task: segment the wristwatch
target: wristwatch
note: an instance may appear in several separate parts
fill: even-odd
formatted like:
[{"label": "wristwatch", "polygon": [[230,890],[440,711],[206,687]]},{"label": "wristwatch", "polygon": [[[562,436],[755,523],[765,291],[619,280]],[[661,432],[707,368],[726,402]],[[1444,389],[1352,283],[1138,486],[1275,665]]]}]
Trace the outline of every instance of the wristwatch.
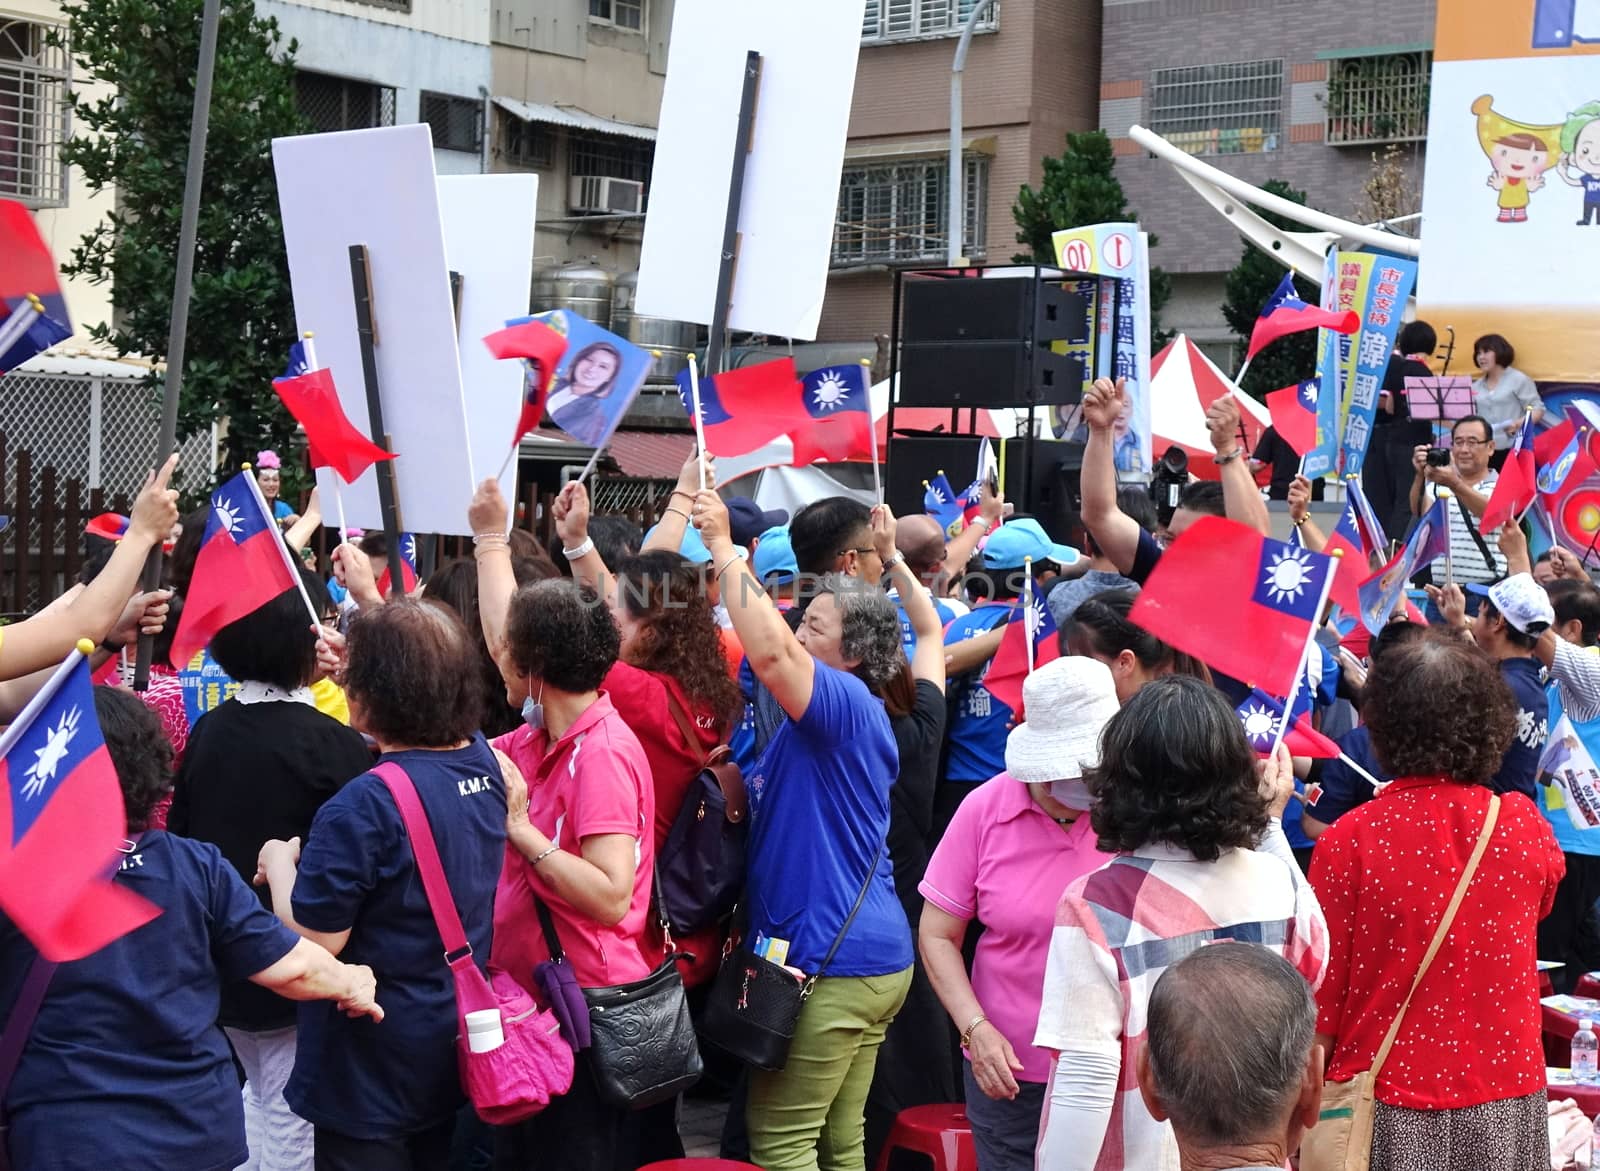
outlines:
[{"label": "wristwatch", "polygon": [[1221,467],[1241,457],[1244,453],[1244,449],[1242,448],[1235,448],[1232,452],[1225,454],[1219,454],[1214,457],[1214,462],[1216,466]]}]

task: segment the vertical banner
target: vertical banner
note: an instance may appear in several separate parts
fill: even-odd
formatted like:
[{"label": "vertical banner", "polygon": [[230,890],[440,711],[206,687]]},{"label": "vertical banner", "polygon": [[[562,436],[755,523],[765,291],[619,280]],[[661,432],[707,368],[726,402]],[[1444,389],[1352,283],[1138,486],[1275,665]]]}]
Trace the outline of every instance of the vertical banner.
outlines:
[{"label": "vertical banner", "polygon": [[1600,29],[1594,0],[1438,0],[1423,195],[1423,239],[1428,262],[1419,292],[1420,314],[1437,324],[1451,323],[1464,341],[1492,332],[1504,335],[1516,347],[1517,367],[1537,381],[1600,381],[1600,331],[1592,328],[1600,303],[1596,264],[1600,242]]},{"label": "vertical banner", "polygon": [[[1415,260],[1384,255],[1340,253],[1338,263],[1340,289],[1345,285],[1346,258],[1360,257],[1360,276],[1352,276],[1359,298],[1355,303],[1362,325],[1354,336],[1339,339],[1349,345],[1348,366],[1349,377],[1340,464],[1343,474],[1360,474],[1369,443],[1380,388],[1418,271]],[[1353,275],[1357,266],[1353,263],[1349,265]]]},{"label": "vertical banner", "polygon": [[1125,379],[1131,408],[1130,417],[1117,423],[1116,465],[1119,473],[1145,475],[1152,468],[1149,391],[1151,369],[1148,238],[1134,223],[1109,223],[1064,230],[1052,235],[1059,268],[1117,279],[1115,321],[1111,321],[1110,293],[1102,283],[1096,336],[1099,341],[1094,364],[1085,368],[1098,370],[1109,365],[1109,377]]},{"label": "vertical banner", "polygon": [[[1311,451],[1304,453],[1302,471],[1310,479],[1314,480],[1336,473],[1339,444],[1339,423],[1344,384],[1339,375],[1340,343],[1344,338],[1328,329],[1318,329],[1317,367],[1319,388],[1317,431],[1317,444]],[[1336,261],[1336,253],[1331,251],[1326,256],[1320,307],[1326,309],[1338,308]]]}]

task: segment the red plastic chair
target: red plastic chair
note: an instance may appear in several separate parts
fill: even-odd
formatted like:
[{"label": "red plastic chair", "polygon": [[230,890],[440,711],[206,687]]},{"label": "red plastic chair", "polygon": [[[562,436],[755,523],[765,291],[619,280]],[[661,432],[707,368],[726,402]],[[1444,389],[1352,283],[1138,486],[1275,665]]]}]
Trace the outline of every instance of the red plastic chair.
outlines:
[{"label": "red plastic chair", "polygon": [[893,1150],[905,1150],[920,1153],[932,1159],[934,1171],[976,1171],[977,1163],[972,1133],[963,1104],[937,1104],[909,1108],[900,1112],[894,1123],[877,1165],[876,1171],[887,1171]]},{"label": "red plastic chair", "polygon": [[650,1163],[637,1171],[762,1171],[755,1165],[738,1161],[715,1158],[685,1158]]}]

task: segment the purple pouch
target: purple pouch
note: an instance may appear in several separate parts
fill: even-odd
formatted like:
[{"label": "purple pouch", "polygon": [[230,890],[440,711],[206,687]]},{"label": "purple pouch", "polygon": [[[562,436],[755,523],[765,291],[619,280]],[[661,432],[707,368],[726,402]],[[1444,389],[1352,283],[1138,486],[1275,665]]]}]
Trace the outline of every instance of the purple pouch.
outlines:
[{"label": "purple pouch", "polygon": [[535,983],[559,1023],[562,1036],[575,1052],[587,1049],[591,1042],[589,1008],[570,965],[563,960],[553,960],[537,964],[533,973]]}]

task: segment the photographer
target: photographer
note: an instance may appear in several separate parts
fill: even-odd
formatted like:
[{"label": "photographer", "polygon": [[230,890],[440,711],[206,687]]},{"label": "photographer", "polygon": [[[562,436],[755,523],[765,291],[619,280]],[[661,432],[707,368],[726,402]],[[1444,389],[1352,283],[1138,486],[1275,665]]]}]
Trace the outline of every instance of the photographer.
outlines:
[{"label": "photographer", "polygon": [[[1498,476],[1488,466],[1494,449],[1491,427],[1481,416],[1471,415],[1456,421],[1452,431],[1452,443],[1448,452],[1418,444],[1413,451],[1414,476],[1410,494],[1411,516],[1420,518],[1432,507],[1442,487],[1455,497],[1448,507],[1450,550],[1453,578],[1458,584],[1490,583],[1506,575],[1505,557],[1479,532],[1478,523]],[[1468,593],[1470,612],[1475,613],[1479,595]],[[1427,611],[1430,621],[1437,620],[1431,600]]]}]

